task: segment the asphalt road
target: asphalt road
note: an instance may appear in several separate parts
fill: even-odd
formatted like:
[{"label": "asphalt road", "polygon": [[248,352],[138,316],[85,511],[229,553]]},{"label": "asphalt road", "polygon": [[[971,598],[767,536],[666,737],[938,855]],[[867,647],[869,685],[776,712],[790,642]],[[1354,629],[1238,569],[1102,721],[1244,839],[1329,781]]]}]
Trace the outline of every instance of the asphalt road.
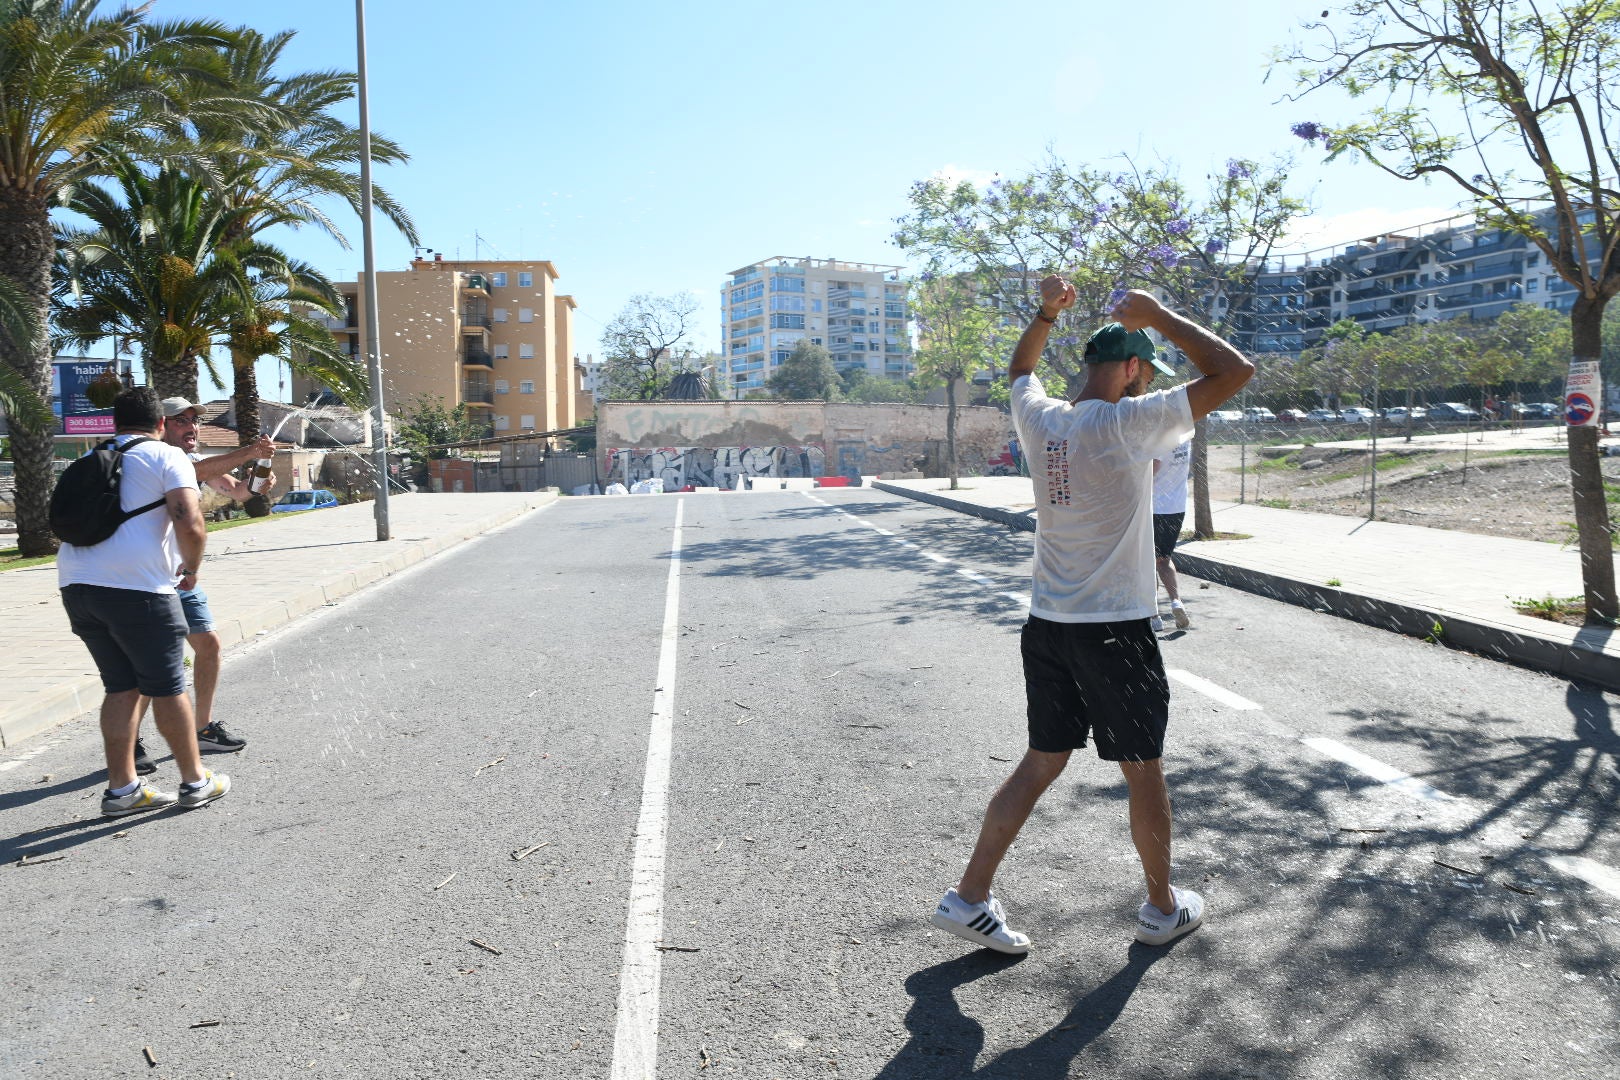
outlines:
[{"label": "asphalt road", "polygon": [[[1167,950],[1132,945],[1132,917],[1142,894],[1117,770],[1081,753],[1039,808],[997,881],[1014,925],[1036,940],[1023,961],[978,952],[928,926],[927,914],[964,863],[986,799],[1024,747],[1017,644],[1032,538],[914,502],[860,490],[564,501],[269,636],[228,660],[218,712],[253,741],[243,756],[213,760],[238,786],[208,810],[103,821],[96,812],[102,777],[95,725],[81,722],[0,758],[1,1073],[9,1077],[613,1077],[622,963],[651,721],[659,697],[673,707],[657,992],[627,1012],[657,1026],[658,1076],[783,1077],[1620,1077],[1620,742],[1613,696],[1187,579],[1192,630],[1164,636],[1173,694],[1168,770],[1177,807],[1177,878],[1206,894],[1207,925]],[[677,505],[683,506],[672,687],[658,677]]]}]

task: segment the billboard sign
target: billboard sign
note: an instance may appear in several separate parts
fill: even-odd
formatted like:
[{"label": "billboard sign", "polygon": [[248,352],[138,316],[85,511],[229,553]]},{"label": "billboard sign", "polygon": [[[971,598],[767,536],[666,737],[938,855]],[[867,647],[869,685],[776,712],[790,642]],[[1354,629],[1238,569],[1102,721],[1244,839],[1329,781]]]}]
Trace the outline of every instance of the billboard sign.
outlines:
[{"label": "billboard sign", "polygon": [[112,410],[96,408],[85,394],[90,382],[107,370],[110,361],[100,360],[55,361],[52,366],[52,407],[62,425],[61,430],[64,435],[112,435],[114,431]]}]

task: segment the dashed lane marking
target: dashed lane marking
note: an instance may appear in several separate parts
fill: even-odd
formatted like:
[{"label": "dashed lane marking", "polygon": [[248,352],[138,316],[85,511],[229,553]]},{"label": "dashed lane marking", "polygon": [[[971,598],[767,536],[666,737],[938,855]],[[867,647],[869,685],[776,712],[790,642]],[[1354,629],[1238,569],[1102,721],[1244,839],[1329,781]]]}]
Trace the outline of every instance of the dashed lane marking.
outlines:
[{"label": "dashed lane marking", "polygon": [[1166,669],[1166,675],[1182,684],[1233,709],[1242,710],[1261,710],[1262,706],[1199,676],[1181,669]]},{"label": "dashed lane marking", "polygon": [[661,975],[661,952],[669,785],[679,620],[679,594],[684,498],[677,501],[670,551],[670,563],[640,811],[638,816],[610,1077],[614,1080],[648,1080],[656,1075]]},{"label": "dashed lane marking", "polygon": [[1333,740],[1324,738],[1302,738],[1302,742],[1323,754],[1341,761],[1391,787],[1423,800],[1433,802],[1457,802],[1456,798],[1416,779],[1395,767],[1387,764]]}]

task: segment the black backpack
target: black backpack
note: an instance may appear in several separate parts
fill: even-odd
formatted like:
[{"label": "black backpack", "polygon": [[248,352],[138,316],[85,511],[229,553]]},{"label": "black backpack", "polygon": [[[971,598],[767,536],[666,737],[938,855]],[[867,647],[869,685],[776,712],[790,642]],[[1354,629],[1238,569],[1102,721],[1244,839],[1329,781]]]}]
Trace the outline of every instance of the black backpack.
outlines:
[{"label": "black backpack", "polygon": [[141,443],[154,440],[143,436],[132,439],[120,448],[113,439],[99,445],[90,453],[72,462],[59,478],[52,495],[49,512],[49,527],[61,540],[78,547],[92,546],[107,540],[128,520],[163,505],[166,500],[162,498],[131,511],[122,511],[120,490],[123,454]]}]

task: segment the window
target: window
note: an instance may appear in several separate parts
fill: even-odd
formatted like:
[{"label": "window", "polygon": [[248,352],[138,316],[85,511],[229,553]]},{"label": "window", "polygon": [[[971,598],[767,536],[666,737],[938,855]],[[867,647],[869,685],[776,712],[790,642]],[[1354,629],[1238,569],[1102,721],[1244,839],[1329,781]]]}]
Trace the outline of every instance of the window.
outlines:
[{"label": "window", "polygon": [[496,359],[505,359],[509,357],[509,345],[505,344],[495,344],[493,347],[493,357]]},{"label": "window", "polygon": [[509,430],[510,424],[509,417],[502,415],[498,415],[494,417],[494,429],[498,431],[504,431]]},{"label": "window", "polygon": [[508,321],[506,309],[497,307],[493,309],[492,314],[493,323],[505,323]]},{"label": "window", "polygon": [[532,430],[536,427],[534,414],[525,414],[520,417],[519,426],[526,429]]},{"label": "window", "polygon": [[823,301],[819,299],[813,299],[811,302],[811,311],[814,313],[823,313]]},{"label": "window", "polygon": [[502,379],[496,379],[494,385],[494,392],[499,395],[503,395],[509,393],[509,384],[508,380]]},{"label": "window", "polygon": [[492,287],[505,287],[507,284],[507,274],[504,272],[496,272],[491,275],[491,281]]},{"label": "window", "polygon": [[1525,291],[1532,293],[1537,291],[1539,286],[1539,282],[1533,278],[1526,281],[1525,286]]},{"label": "window", "polygon": [[529,323],[533,322],[533,308],[524,307],[519,309],[518,316],[519,323]]},{"label": "window", "polygon": [[819,337],[814,337],[810,339],[813,344],[818,346],[823,345],[823,340]]},{"label": "window", "polygon": [[518,286],[526,288],[533,286],[533,276],[531,272],[518,272]]},{"label": "window", "polygon": [[535,393],[535,384],[533,380],[522,380],[520,383],[520,393],[525,394],[531,394]]},{"label": "window", "polygon": [[534,359],[534,346],[531,344],[523,344],[519,343],[519,359]]}]

